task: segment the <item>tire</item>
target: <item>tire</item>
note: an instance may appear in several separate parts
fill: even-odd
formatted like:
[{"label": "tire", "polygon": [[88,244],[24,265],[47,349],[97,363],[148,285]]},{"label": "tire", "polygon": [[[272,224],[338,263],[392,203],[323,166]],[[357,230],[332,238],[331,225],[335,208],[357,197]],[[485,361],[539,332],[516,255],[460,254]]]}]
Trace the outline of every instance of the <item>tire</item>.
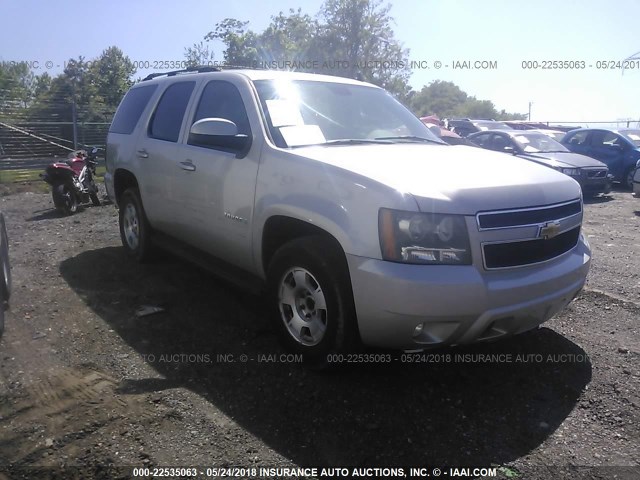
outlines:
[{"label": "tire", "polygon": [[142,204],[138,190],[134,188],[130,188],[123,193],[120,203],[119,216],[119,224],[121,239],[123,245],[128,255],[134,258],[141,263],[148,262],[151,258],[152,251],[151,238],[151,229],[148,223]]},{"label": "tire", "polygon": [[89,196],[91,201],[94,206],[100,206],[101,204],[97,193],[90,193]]},{"label": "tire", "polygon": [[2,295],[2,301],[0,301],[0,311],[3,307],[3,303],[7,303],[10,297],[12,281],[9,254],[9,245],[4,216],[0,213],[0,288]]},{"label": "tire", "polygon": [[342,251],[335,241],[318,236],[295,239],[281,247],[274,255],[270,263],[267,274],[267,285],[270,305],[273,311],[273,319],[281,340],[286,349],[295,353],[302,354],[305,362],[320,370],[332,364],[328,358],[331,353],[346,353],[359,347],[359,342],[353,297],[346,260]]},{"label": "tire", "polygon": [[625,172],[625,174],[623,178],[622,185],[627,189],[631,191],[633,191],[633,185],[634,187],[633,179],[636,168],[635,166],[630,168]]},{"label": "tire", "polygon": [[60,212],[66,215],[74,214],[78,208],[78,199],[72,187],[65,183],[61,183],[53,186],[52,196],[53,198],[54,204]]}]

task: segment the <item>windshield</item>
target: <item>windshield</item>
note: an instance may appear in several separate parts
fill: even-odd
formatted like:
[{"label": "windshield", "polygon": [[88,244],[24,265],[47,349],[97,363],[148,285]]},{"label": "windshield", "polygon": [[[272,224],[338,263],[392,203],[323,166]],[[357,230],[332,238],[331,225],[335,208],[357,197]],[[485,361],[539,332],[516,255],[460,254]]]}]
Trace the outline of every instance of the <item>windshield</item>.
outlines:
[{"label": "windshield", "polygon": [[290,147],[319,144],[369,143],[424,142],[444,143],[427,128],[422,122],[384,90],[373,87],[330,82],[299,80],[259,80],[254,82],[263,108],[265,112],[269,129],[277,147]]},{"label": "windshield", "polygon": [[512,135],[514,140],[524,152],[531,153],[558,152],[569,152],[568,149],[554,139],[545,134],[537,133],[521,133],[523,134]]},{"label": "windshield", "polygon": [[640,130],[629,130],[621,132],[620,132],[623,136],[632,142],[635,146],[636,147],[640,147]]},{"label": "windshield", "polygon": [[490,121],[484,122],[473,122],[473,125],[482,130],[488,130],[492,129],[499,130],[514,130],[506,124],[500,122]]}]

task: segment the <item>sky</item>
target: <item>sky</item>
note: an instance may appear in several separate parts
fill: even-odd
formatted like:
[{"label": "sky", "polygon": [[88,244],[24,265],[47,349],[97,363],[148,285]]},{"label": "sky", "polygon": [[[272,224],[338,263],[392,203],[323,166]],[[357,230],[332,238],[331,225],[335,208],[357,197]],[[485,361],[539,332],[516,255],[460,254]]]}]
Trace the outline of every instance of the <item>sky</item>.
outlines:
[{"label": "sky", "polygon": [[[634,120],[633,127],[640,121],[640,53],[624,72],[614,64],[640,52],[638,21],[640,17],[640,0],[538,0],[530,2],[503,0],[456,0],[404,0],[390,3],[396,39],[411,51],[408,60],[414,62],[410,84],[416,90],[435,80],[452,81],[470,95],[493,102],[497,109],[527,114],[531,103],[531,120],[596,125],[591,122]],[[248,28],[260,32],[268,25],[271,16],[298,6],[313,17],[321,10],[322,0],[243,0],[239,2],[224,2],[217,0],[184,0],[180,2],[105,0],[39,0],[0,0],[0,61],[31,61],[36,74],[46,71],[53,75],[60,73],[68,59],[84,56],[87,61],[98,57],[104,49],[116,44],[133,62],[183,61],[185,48],[203,40],[218,22],[228,17],[249,21]],[[223,60],[222,43],[211,42],[216,60]],[[542,68],[554,61],[566,61],[566,69]],[[479,62],[491,62],[494,68],[472,68]],[[142,68],[134,77],[143,76],[156,70]]]}]

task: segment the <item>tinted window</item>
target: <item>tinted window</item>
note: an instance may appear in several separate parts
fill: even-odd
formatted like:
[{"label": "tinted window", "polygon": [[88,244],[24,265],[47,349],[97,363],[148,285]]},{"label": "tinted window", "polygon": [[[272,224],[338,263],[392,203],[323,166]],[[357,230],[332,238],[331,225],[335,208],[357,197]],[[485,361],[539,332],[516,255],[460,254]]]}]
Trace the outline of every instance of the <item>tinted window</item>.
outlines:
[{"label": "tinted window", "polygon": [[149,131],[149,136],[157,139],[175,142],[177,142],[184,115],[192,92],[196,82],[179,82],[171,85],[167,88],[157,106],[150,124]]},{"label": "tinted window", "polygon": [[491,135],[492,134],[479,134],[481,135],[477,135],[470,139],[472,142],[484,148],[489,148],[489,139]]},{"label": "tinted window", "polygon": [[211,81],[206,85],[199,102],[193,123],[204,118],[221,118],[230,120],[236,124],[239,134],[250,135],[250,128],[245,107],[238,89],[231,83],[224,81]]},{"label": "tinted window", "polygon": [[567,143],[571,145],[585,145],[586,143],[587,137],[589,132],[587,131],[579,131],[581,132],[577,132],[569,138]]},{"label": "tinted window", "polygon": [[157,87],[157,85],[148,85],[131,89],[125,96],[120,105],[113,119],[109,132],[121,134],[131,134],[135,128],[141,115],[147,104],[151,96]]},{"label": "tinted window", "polygon": [[511,140],[507,137],[499,134],[494,134],[492,139],[491,146],[492,149],[498,151],[503,151],[507,147],[512,146]]}]

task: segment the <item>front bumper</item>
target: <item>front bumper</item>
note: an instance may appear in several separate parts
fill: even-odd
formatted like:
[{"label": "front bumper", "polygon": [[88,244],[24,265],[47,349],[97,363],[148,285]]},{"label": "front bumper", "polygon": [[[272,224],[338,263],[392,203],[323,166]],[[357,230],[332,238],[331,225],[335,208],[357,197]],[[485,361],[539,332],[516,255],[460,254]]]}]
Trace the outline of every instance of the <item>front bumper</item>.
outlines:
[{"label": "front bumper", "polygon": [[[409,265],[347,255],[361,339],[367,345],[409,350],[490,340],[523,332],[535,328],[563,309],[583,288],[590,265],[591,251],[582,234],[576,247],[559,257],[539,265],[494,271],[483,271],[474,266],[447,266]],[[422,324],[422,330],[417,332],[415,328]]]},{"label": "front bumper", "polygon": [[588,195],[607,194],[611,192],[613,180],[613,175],[609,174],[604,178],[589,178],[583,177],[579,178],[575,178],[578,182],[582,188],[583,194]]}]

